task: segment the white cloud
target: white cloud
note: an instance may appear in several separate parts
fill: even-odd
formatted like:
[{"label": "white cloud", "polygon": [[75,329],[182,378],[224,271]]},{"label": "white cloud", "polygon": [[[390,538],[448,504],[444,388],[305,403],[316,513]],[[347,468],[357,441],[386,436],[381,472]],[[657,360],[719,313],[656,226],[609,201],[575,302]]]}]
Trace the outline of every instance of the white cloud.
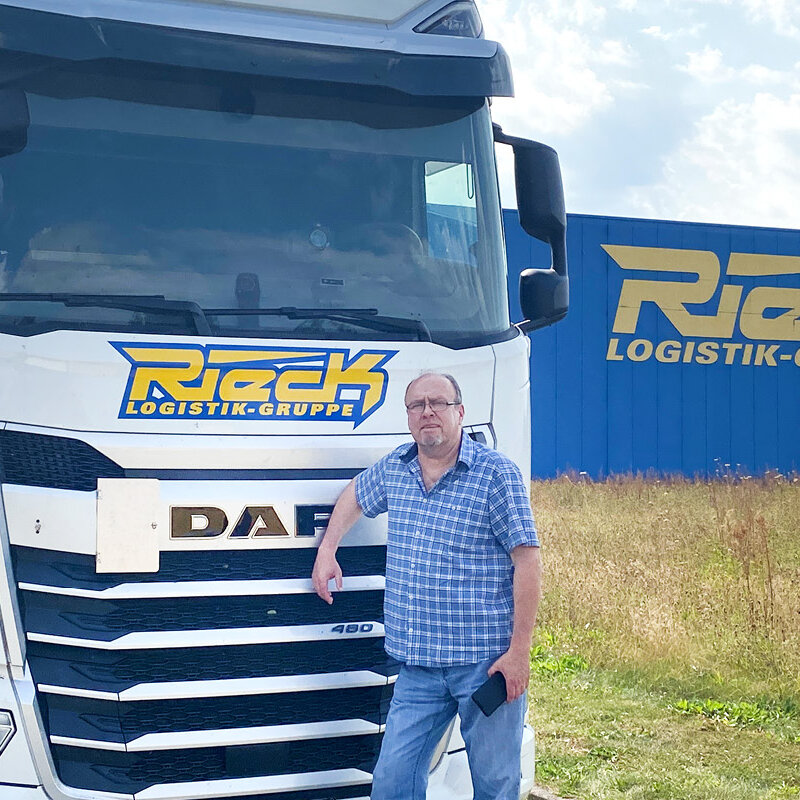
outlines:
[{"label": "white cloud", "polygon": [[702,85],[709,86],[736,81],[737,87],[730,88],[732,93],[738,88],[740,95],[746,84],[756,87],[783,87],[795,88],[800,86],[800,63],[794,65],[791,70],[778,70],[760,63],[755,63],[736,69],[725,63],[723,53],[718,49],[707,45],[700,51],[687,53],[687,63],[676,68],[685,73]]},{"label": "white cloud", "polygon": [[[513,70],[516,96],[512,99],[497,98],[493,102],[493,118],[510,133],[552,143],[556,139],[570,136],[588,128],[592,119],[613,106],[617,94],[630,91],[629,85],[621,85],[620,78],[625,79],[636,56],[619,37],[603,35],[606,12],[604,7],[588,0],[551,4],[514,0],[483,0],[480,7],[487,37],[501,42],[509,54]],[[516,205],[512,161],[508,148],[498,148],[498,163],[503,204],[507,206]]]},{"label": "white cloud", "polygon": [[794,38],[800,38],[800,5],[794,0],[694,0],[698,6],[723,6],[731,13],[740,8],[744,10],[746,16],[749,21],[757,23],[765,22],[770,23],[775,33]]},{"label": "white cloud", "polygon": [[700,83],[706,85],[719,84],[732,81],[743,82],[753,86],[783,86],[795,87],[800,85],[800,63],[794,65],[793,70],[778,70],[759,63],[753,63],[739,69],[735,69],[724,63],[722,51],[706,45],[702,51],[687,53],[687,64],[677,66],[678,70],[684,72]]},{"label": "white cloud", "polygon": [[797,75],[794,73],[772,69],[760,64],[751,64],[740,71],[741,78],[750,84],[755,86],[759,86],[787,84],[793,85],[797,83]]},{"label": "white cloud", "polygon": [[628,47],[617,39],[595,39],[594,29],[605,17],[605,9],[589,0],[547,6],[531,3],[512,4],[507,0],[487,0],[480,6],[488,37],[500,41],[508,52],[513,66],[516,96],[513,102],[495,100],[495,112],[500,122],[522,125],[521,135],[546,135],[553,132],[567,133],[581,127],[597,112],[608,108],[613,102],[610,77],[601,79],[600,70],[630,65],[633,57]]},{"label": "white cloud", "polygon": [[554,18],[560,18],[565,21],[573,23],[579,26],[592,25],[596,25],[606,18],[606,6],[591,2],[591,0],[573,0],[573,2],[565,3],[561,4],[557,3],[553,4]]},{"label": "white cloud", "polygon": [[610,65],[629,66],[634,62],[634,54],[630,47],[624,43],[616,40],[606,40],[601,42],[595,52],[595,59],[598,64]]},{"label": "white cloud", "polygon": [[744,6],[749,11],[751,18],[757,21],[767,20],[773,23],[775,31],[780,34],[800,39],[800,7],[795,0],[744,0]]},{"label": "white cloud", "polygon": [[[800,68],[794,36],[800,37],[800,0],[585,0],[479,0],[488,38],[501,41],[511,56],[517,95],[513,100],[495,99],[492,116],[510,133],[546,141],[560,151],[569,211],[800,227],[800,209],[796,202],[800,178]],[[497,148],[503,205],[514,205],[512,160],[507,148]]]},{"label": "white cloud", "polygon": [[663,41],[667,41],[674,37],[673,35],[663,31],[659,25],[653,25],[641,30],[642,33]]},{"label": "white cloud", "polygon": [[653,186],[631,189],[626,200],[636,214],[652,217],[750,225],[798,226],[797,191],[800,178],[800,93],[783,98],[767,93],[759,93],[749,102],[722,101],[713,111],[698,122],[693,132],[664,162],[662,181]]},{"label": "white cloud", "polygon": [[660,41],[667,42],[683,38],[692,38],[698,36],[705,26],[701,24],[696,24],[689,27],[678,28],[670,31],[666,31],[659,25],[651,25],[640,30],[640,33],[644,34]]},{"label": "white cloud", "polygon": [[729,67],[723,64],[722,52],[718,49],[706,45],[702,51],[687,53],[688,60],[687,64],[679,66],[678,69],[687,73],[693,78],[704,84],[722,83],[735,77],[735,71]]}]

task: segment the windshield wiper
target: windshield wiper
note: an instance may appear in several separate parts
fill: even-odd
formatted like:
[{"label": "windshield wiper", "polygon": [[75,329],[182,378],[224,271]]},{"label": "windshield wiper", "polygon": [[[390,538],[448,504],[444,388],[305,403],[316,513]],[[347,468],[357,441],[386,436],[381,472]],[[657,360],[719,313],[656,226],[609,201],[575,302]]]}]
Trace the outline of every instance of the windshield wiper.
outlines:
[{"label": "windshield wiper", "polygon": [[171,314],[191,321],[197,335],[211,335],[211,329],[203,311],[197,303],[190,301],[166,300],[163,295],[100,295],[73,293],[0,293],[0,301],[43,302],[59,303],[67,307],[93,307],[126,310],[141,313],[152,313]]},{"label": "windshield wiper", "polygon": [[291,319],[326,319],[360,326],[386,332],[414,333],[419,341],[432,341],[430,332],[426,324],[420,319],[412,319],[400,317],[381,315],[376,308],[299,308],[290,306],[288,307],[262,308],[232,308],[202,309],[206,316],[281,316]]},{"label": "windshield wiper", "polygon": [[203,309],[194,301],[168,300],[162,295],[102,295],[71,293],[0,293],[0,301],[38,302],[50,302],[59,303],[67,307],[92,307],[117,309],[143,313],[172,314],[191,321],[197,335],[213,335],[208,320],[208,316],[281,316],[291,319],[326,319],[386,332],[414,334],[419,341],[432,341],[430,331],[422,320],[380,315],[377,308],[344,308],[328,309],[287,307],[265,308],[229,308]]}]

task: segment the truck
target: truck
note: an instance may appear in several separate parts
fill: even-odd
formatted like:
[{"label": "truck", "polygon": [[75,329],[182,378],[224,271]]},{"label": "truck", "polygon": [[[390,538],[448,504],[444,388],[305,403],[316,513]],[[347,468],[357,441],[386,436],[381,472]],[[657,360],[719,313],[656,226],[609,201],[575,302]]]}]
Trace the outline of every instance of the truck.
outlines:
[{"label": "truck", "polygon": [[[464,433],[504,452],[530,475],[529,332],[563,318],[568,303],[563,192],[557,155],[546,145],[508,135],[490,119],[490,98],[514,93],[504,49],[485,38],[472,0],[18,0],[0,4],[0,648],[0,800],[323,800],[367,798],[397,668],[383,651],[382,603],[386,546],[386,521],[362,519],[338,551],[346,579],[332,607],[315,596],[309,579],[316,548],[338,494],[351,478],[409,437],[402,400],[407,382],[425,369],[453,373],[465,395]],[[552,262],[524,270],[520,278],[521,323],[511,324],[494,146],[513,147],[519,218],[526,233],[549,244]],[[473,789],[455,719],[431,761],[429,798],[469,799]],[[525,734],[521,797],[533,786],[534,738]]]}]

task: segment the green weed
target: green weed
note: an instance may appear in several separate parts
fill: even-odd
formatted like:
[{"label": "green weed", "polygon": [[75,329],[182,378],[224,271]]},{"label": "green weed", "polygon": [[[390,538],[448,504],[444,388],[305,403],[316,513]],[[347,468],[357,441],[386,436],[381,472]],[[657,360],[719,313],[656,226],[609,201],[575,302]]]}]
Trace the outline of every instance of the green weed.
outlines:
[{"label": "green weed", "polygon": [[731,725],[742,727],[755,727],[763,730],[770,722],[788,719],[797,719],[797,712],[794,700],[784,704],[773,702],[766,707],[752,702],[725,702],[709,699],[700,701],[683,699],[669,706],[678,713],[699,715]]},{"label": "green weed", "polygon": [[582,656],[574,654],[564,654],[556,656],[548,649],[539,644],[532,648],[531,655],[531,666],[534,673],[540,675],[571,674],[585,670],[589,666]]}]

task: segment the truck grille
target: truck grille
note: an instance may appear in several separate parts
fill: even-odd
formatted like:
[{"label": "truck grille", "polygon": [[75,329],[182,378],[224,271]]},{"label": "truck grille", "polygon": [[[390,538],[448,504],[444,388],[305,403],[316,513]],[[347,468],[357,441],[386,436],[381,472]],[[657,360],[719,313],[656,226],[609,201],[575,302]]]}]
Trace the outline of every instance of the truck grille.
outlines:
[{"label": "truck grille", "polygon": [[[239,748],[225,747],[188,749],[129,754],[97,750],[82,752],[80,748],[56,746],[51,749],[59,765],[59,772],[65,783],[83,788],[113,792],[139,792],[163,781],[165,774],[175,783],[212,781],[265,775],[291,775],[313,771],[338,771],[345,763],[365,772],[370,771],[377,757],[380,736],[340,737],[309,742],[286,742]],[[229,754],[234,749],[246,752]]]},{"label": "truck grille", "polygon": [[383,652],[382,606],[385,546],[342,547],[338,555],[348,582],[331,607],[312,594],[308,578],[316,551],[308,548],[266,550],[163,553],[158,574],[96,574],[94,557],[13,546],[12,555],[20,607],[28,641],[27,655],[56,771],[63,784],[85,790],[132,795],[142,798],[246,796],[250,800],[332,800],[367,797],[397,667]]},{"label": "truck grille", "polygon": [[63,437],[34,434],[4,429],[0,434],[0,475],[5,483],[79,490],[96,490],[98,476],[121,478],[125,473],[118,465],[83,441]]}]

